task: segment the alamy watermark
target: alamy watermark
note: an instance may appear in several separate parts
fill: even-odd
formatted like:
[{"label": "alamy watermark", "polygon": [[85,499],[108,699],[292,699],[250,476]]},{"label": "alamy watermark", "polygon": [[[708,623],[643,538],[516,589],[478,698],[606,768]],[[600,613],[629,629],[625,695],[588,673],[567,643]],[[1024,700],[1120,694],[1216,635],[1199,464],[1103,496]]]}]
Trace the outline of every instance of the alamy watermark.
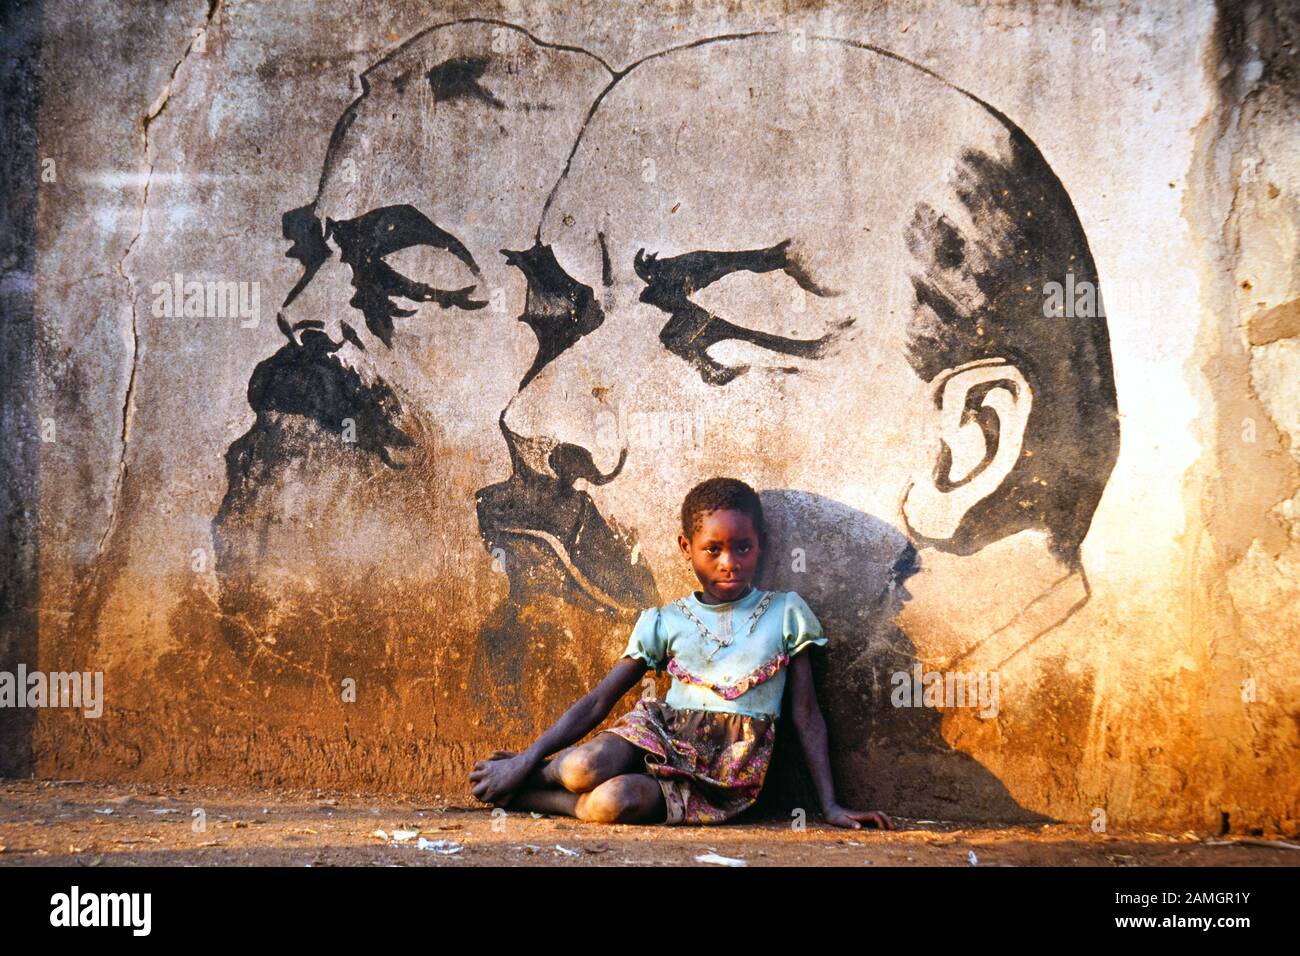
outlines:
[{"label": "alamy watermark", "polygon": [[103,672],[56,672],[28,671],[25,664],[20,663],[16,672],[0,671],[0,708],[23,708],[66,707],[84,709],[86,718],[99,718],[103,711]]},{"label": "alamy watermark", "polygon": [[1049,281],[1043,285],[1043,316],[1049,318],[1067,317],[1072,318],[1105,318],[1106,314],[1100,290],[1095,283],[1087,279],[1077,280],[1073,273],[1067,273],[1064,278],[1065,282]]},{"label": "alamy watermark", "polygon": [[50,925],[54,927],[130,927],[134,936],[148,936],[151,931],[151,912],[152,894],[148,892],[82,892],[78,885],[72,885],[69,892],[51,895]]},{"label": "alamy watermark", "polygon": [[704,411],[700,409],[690,411],[670,410],[629,412],[621,405],[617,411],[603,411],[597,415],[596,443],[600,448],[611,449],[626,447],[651,448],[703,448],[705,429]]},{"label": "alamy watermark", "polygon": [[997,672],[972,672],[936,671],[924,672],[921,664],[917,663],[911,671],[897,671],[890,676],[894,688],[890,696],[893,707],[931,707],[936,708],[979,707],[980,718],[997,717],[999,707],[999,676]]},{"label": "alamy watermark", "polygon": [[181,273],[175,273],[170,282],[160,281],[152,284],[150,290],[154,298],[152,305],[153,316],[161,318],[241,318],[241,328],[254,328],[260,323],[260,283],[256,281],[192,280],[187,281]]}]

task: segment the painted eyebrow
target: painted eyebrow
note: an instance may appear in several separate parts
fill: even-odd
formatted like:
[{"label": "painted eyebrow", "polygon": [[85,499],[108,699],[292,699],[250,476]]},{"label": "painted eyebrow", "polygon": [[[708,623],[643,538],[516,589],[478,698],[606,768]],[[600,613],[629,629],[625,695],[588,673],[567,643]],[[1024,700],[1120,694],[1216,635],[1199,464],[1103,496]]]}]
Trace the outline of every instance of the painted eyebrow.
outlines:
[{"label": "painted eyebrow", "polygon": [[[391,349],[395,318],[409,318],[417,311],[398,307],[392,300],[396,296],[419,302],[435,302],[440,308],[482,309],[489,303],[470,297],[482,274],[470,251],[454,236],[437,226],[415,207],[406,204],[380,207],[348,221],[326,218],[324,231],[312,206],[304,207],[282,216],[282,231],[294,244],[285,254],[303,263],[304,273],[284,301],[285,307],[300,293],[332,253],[327,240],[332,236],[342,252],[341,260],[353,270],[352,286],[357,291],[348,304],[362,313],[368,330]],[[447,251],[470,269],[477,281],[461,289],[441,289],[404,277],[383,260],[386,255],[409,247],[426,245]],[[347,324],[343,323],[345,337],[364,350],[359,339]]]},{"label": "painted eyebrow", "polygon": [[637,275],[648,285],[657,285],[683,289],[687,296],[735,272],[746,271],[757,273],[784,271],[804,290],[820,297],[831,297],[839,293],[817,283],[800,263],[789,255],[789,238],[764,249],[737,251],[716,251],[700,250],[662,259],[655,254],[645,255],[644,249],[638,251],[633,264]]},{"label": "painted eyebrow", "polygon": [[427,245],[446,250],[462,262],[477,276],[481,274],[481,269],[468,249],[458,238],[435,224],[416,208],[408,204],[378,207],[351,220],[327,220],[326,238],[333,236],[341,248],[349,255],[378,258],[415,245]]},{"label": "painted eyebrow", "polygon": [[[788,253],[790,238],[768,248],[736,252],[696,251],[664,259],[639,249],[634,259],[634,271],[646,283],[639,299],[671,316],[658,335],[666,349],[690,363],[708,385],[722,386],[749,370],[749,365],[728,366],[714,360],[706,351],[713,345],[726,340],[741,340],[777,353],[811,359],[821,358],[834,340],[856,321],[852,317],[839,322],[827,333],[813,340],[790,338],[740,326],[709,312],[692,301],[689,296],[728,275],[742,270],[760,273],[783,271],[802,288],[822,298],[840,294],[815,282],[801,264]],[[797,374],[798,368],[786,367],[784,371]]]},{"label": "painted eyebrow", "polygon": [[287,307],[307,285],[325,262],[333,255],[327,240],[332,236],[351,262],[378,258],[415,245],[429,245],[448,251],[479,276],[481,271],[473,256],[460,240],[434,223],[412,206],[404,205],[381,207],[350,220],[327,220],[328,229],[324,228],[312,204],[285,212],[282,217],[282,236],[293,243],[284,256],[297,260],[304,268],[303,274],[287,295],[281,307]]}]

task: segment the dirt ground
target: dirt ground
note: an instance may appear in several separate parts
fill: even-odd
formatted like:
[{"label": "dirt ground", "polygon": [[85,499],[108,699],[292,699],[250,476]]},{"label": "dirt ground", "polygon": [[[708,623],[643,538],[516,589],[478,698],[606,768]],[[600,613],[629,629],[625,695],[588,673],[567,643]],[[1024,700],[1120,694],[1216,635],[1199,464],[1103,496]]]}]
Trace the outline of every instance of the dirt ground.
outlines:
[{"label": "dirt ground", "polygon": [[679,828],[589,824],[567,818],[490,810],[480,805],[326,792],[106,784],[77,781],[1,780],[0,785],[0,866],[59,865],[108,866],[166,865],[411,866],[545,865],[566,866],[738,865],[696,860],[707,853],[752,866],[1021,866],[1025,865],[1138,866],[1283,866],[1300,864],[1300,841],[1204,834],[1131,831],[1092,832],[1087,825],[993,826],[895,817],[897,832],[841,830],[812,819],[799,831],[788,820],[772,819],[720,826]]}]

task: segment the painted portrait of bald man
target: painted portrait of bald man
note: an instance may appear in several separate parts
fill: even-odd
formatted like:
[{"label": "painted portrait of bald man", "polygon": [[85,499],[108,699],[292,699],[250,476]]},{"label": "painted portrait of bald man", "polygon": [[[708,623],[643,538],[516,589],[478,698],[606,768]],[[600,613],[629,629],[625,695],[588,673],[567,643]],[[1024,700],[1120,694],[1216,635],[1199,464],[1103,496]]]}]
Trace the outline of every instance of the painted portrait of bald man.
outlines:
[{"label": "painted portrait of bald man", "polygon": [[[987,103],[889,52],[842,40],[759,35],[706,42],[645,58],[602,96],[546,206],[536,243],[512,257],[528,280],[529,322],[551,318],[554,356],[528,378],[501,417],[515,473],[479,493],[485,538],[508,549],[573,510],[632,529],[659,593],[671,594],[693,586],[674,552],[676,513],[666,506],[710,474],[739,475],[761,491],[775,530],[761,586],[800,592],[838,634],[825,660],[833,735],[863,744],[848,778],[867,775],[868,743],[886,735],[900,754],[935,736],[935,715],[890,710],[889,675],[916,665],[994,672],[1085,604],[1089,592],[1078,551],[1118,453],[1118,412],[1104,315],[1050,316],[1043,299],[1050,283],[1098,284],[1096,267],[1072,201],[1039,150],[1013,122]],[[699,410],[703,436],[677,447],[646,447],[602,425],[633,410]],[[598,569],[628,567],[623,548],[565,553],[541,559],[574,567],[573,601],[590,601]],[[613,605],[626,601],[615,580],[593,599]]]}]

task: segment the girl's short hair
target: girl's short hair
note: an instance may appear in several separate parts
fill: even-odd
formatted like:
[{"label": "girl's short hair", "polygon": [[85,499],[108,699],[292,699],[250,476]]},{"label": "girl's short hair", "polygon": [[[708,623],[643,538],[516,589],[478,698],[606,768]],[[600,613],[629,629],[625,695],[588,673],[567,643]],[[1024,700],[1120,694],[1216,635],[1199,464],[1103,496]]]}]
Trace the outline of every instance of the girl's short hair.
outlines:
[{"label": "girl's short hair", "polygon": [[753,488],[744,482],[734,478],[714,477],[698,484],[689,491],[683,502],[681,512],[683,534],[690,539],[705,514],[718,510],[735,510],[749,515],[759,539],[760,547],[765,550],[767,546],[767,531],[760,498]]}]

